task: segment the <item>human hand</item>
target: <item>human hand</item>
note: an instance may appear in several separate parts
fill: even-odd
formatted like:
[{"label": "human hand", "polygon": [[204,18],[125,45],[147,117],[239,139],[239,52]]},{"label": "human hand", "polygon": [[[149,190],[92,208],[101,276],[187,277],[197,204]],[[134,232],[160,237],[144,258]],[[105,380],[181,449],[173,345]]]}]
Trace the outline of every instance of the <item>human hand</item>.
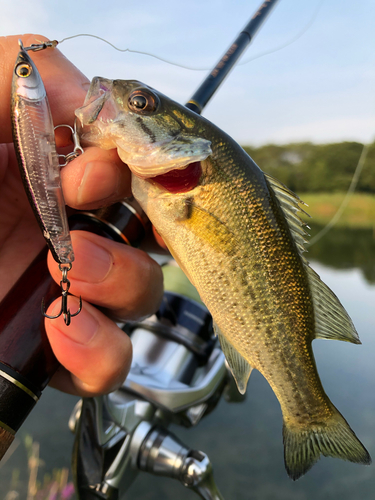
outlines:
[{"label": "human hand", "polygon": [[[54,320],[45,319],[46,331],[55,354],[62,365],[50,384],[66,392],[87,396],[111,391],[122,383],[129,369],[131,360],[131,346],[128,337],[106,316],[90,304],[106,308],[116,317],[134,319],[150,314],[156,310],[162,298],[162,276],[159,266],[145,253],[86,232],[74,231],[72,237],[75,260],[69,275],[71,293],[83,298],[83,310],[67,327],[61,317]],[[1,217],[0,234],[0,301],[45,244],[24,192],[12,144],[9,104],[12,73],[18,50],[18,36],[0,38],[0,72],[3,92],[0,97],[0,208]],[[75,209],[92,209],[111,204],[130,195],[130,171],[121,161],[114,150],[104,151],[97,148],[88,148],[85,153],[68,164],[61,172],[63,190],[66,203]],[[82,105],[89,83],[87,79],[56,49],[48,49],[31,54],[45,85],[55,125],[62,124],[74,125],[74,109]],[[59,283],[62,276],[55,261],[49,254],[48,263],[52,277]],[[58,129],[56,135],[57,148],[65,146],[70,142],[65,130]],[[44,37],[24,35],[22,39],[24,46],[39,42]],[[53,314],[60,309],[61,299],[57,299],[48,309],[48,314]],[[79,300],[69,296],[69,306],[74,313]]]}]

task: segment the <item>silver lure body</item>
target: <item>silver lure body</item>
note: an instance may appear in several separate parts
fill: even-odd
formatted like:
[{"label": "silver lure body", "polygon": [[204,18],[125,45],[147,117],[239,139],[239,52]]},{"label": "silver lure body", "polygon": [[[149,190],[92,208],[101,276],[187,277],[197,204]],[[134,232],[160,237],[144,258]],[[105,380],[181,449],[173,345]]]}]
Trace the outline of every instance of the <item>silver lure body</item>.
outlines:
[{"label": "silver lure body", "polygon": [[60,264],[69,264],[74,260],[74,256],[67,218],[60,176],[60,167],[55,142],[53,121],[45,89],[40,75],[35,65],[20,42],[20,49],[13,73],[11,99],[11,111],[13,139],[23,183],[31,205],[44,236],[55,260]]}]

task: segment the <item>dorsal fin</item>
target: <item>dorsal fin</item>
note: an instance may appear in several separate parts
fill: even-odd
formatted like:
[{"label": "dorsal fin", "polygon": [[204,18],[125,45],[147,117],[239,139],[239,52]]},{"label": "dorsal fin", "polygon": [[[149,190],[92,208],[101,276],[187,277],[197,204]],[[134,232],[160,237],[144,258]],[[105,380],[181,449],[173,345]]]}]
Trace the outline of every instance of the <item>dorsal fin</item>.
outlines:
[{"label": "dorsal fin", "polygon": [[287,221],[294,240],[297,246],[300,255],[305,263],[306,262],[303,254],[306,250],[305,245],[307,241],[305,237],[309,235],[304,229],[305,224],[298,214],[300,212],[310,217],[311,216],[300,207],[300,204],[306,205],[297,195],[279,181],[268,174],[264,174],[277,199]]},{"label": "dorsal fin", "polygon": [[266,178],[276,197],[284,214],[294,240],[304,265],[307,274],[314,306],[315,324],[315,338],[334,339],[350,342],[357,344],[361,343],[355,328],[349,316],[335,294],[320,279],[318,275],[309,265],[303,254],[306,250],[305,247],[307,234],[303,227],[306,225],[299,216],[298,212],[307,213],[299,207],[303,202],[300,198],[280,182],[268,174],[265,174]]}]

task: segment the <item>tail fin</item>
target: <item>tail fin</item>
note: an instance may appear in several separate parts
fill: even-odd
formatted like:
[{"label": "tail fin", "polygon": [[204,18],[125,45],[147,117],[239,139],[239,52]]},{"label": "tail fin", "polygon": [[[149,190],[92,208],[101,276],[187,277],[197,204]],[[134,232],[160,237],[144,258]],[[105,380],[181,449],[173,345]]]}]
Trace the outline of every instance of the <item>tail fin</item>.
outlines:
[{"label": "tail fin", "polygon": [[328,422],[320,424],[308,429],[302,429],[296,430],[290,427],[284,422],[283,429],[284,453],[285,466],[288,474],[291,479],[296,480],[308,471],[320,458],[320,454],[367,465],[371,463],[371,458],[369,454],[340,413],[335,408],[335,413]]}]

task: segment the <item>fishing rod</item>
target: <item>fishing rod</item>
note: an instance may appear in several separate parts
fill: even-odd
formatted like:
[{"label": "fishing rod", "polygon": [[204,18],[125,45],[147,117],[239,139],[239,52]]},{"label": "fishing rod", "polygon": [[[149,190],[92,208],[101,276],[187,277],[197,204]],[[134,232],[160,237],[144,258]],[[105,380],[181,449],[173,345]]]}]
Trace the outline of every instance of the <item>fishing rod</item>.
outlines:
[{"label": "fishing rod", "polygon": [[[48,304],[61,294],[60,288],[51,278],[46,264],[47,248],[44,248],[19,279],[0,304],[0,460],[11,444],[18,430],[39,399],[44,389],[57,369],[59,364],[52,351],[45,331],[44,320],[40,307],[43,297]],[[77,212],[70,219],[70,228],[87,230],[120,242],[137,246],[149,230],[150,226],[140,208],[135,203],[121,202],[107,208],[87,214]],[[186,105],[199,114],[233,67],[240,56],[247,47],[278,0],[265,0],[206,79],[194,94]]]},{"label": "fishing rod", "polygon": [[235,40],[216,65],[192,96],[190,100],[186,103],[186,107],[192,110],[198,114],[202,113],[203,109],[222,83],[243,53],[252,41],[255,35],[271,12],[278,0],[265,0],[242,31],[240,32]]}]

